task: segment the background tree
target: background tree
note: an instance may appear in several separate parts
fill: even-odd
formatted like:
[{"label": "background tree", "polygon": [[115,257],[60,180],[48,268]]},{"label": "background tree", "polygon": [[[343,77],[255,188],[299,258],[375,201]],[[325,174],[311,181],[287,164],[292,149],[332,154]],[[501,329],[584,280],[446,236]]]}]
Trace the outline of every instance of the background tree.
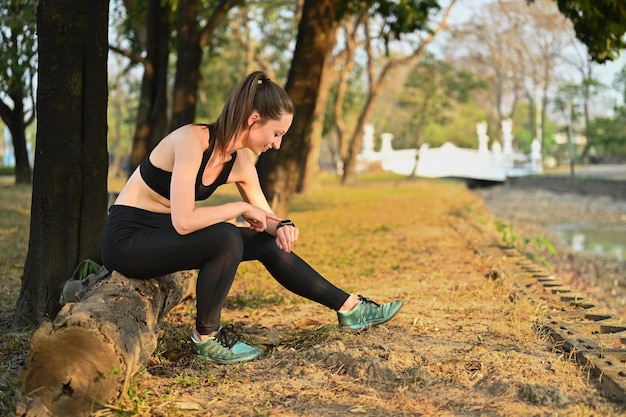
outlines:
[{"label": "background tree", "polygon": [[[626,47],[626,2],[615,0],[553,0],[558,6],[560,12],[572,22],[578,39],[587,47],[591,60],[598,63],[615,60]],[[526,0],[533,4],[536,0]]]},{"label": "background tree", "polygon": [[328,69],[334,72],[336,79],[336,90],[333,99],[333,116],[334,126],[337,138],[337,144],[339,160],[339,174],[342,175],[344,168],[344,160],[348,154],[348,145],[347,137],[349,133],[347,116],[344,111],[348,108],[347,103],[351,78],[358,78],[355,74],[353,70],[355,66],[355,57],[359,44],[364,43],[359,38],[359,34],[363,29],[370,16],[369,9],[354,16],[349,25],[347,23],[343,25],[343,32],[344,46],[342,50],[333,57],[333,67]]},{"label": "background tree", "polygon": [[390,40],[394,38],[400,39],[401,35],[407,33],[425,32],[410,49],[407,53],[398,53],[393,57],[384,60],[380,70],[376,72],[374,62],[375,58],[372,43],[372,35],[368,29],[368,24],[365,28],[365,48],[367,55],[368,91],[365,103],[361,111],[356,125],[349,138],[348,154],[343,157],[343,174],[341,180],[343,184],[350,184],[356,182],[356,159],[361,147],[365,127],[371,116],[377,98],[389,74],[396,68],[413,63],[423,55],[436,34],[442,31],[446,26],[448,17],[454,5],[456,0],[452,0],[445,9],[439,22],[433,29],[428,28],[429,21],[432,17],[433,12],[439,11],[441,6],[436,2],[419,2],[412,4],[405,4],[405,8],[395,8],[393,3],[389,4],[382,2],[374,8],[373,15],[383,18],[378,34],[373,37],[383,39],[386,51]]},{"label": "background tree", "polygon": [[196,111],[196,120],[211,122],[217,118],[228,95],[249,72],[260,69],[266,71],[269,77],[281,86],[285,84],[291,61],[294,44],[297,33],[297,25],[299,13],[299,2],[291,0],[274,0],[261,2],[248,1],[233,9],[228,15],[226,21],[226,31],[217,31],[203,61],[201,71],[202,81],[198,94],[199,105]]},{"label": "background tree", "polygon": [[108,107],[108,134],[107,141],[109,156],[109,177],[125,178],[127,176],[129,157],[131,153],[131,140],[133,136],[136,119],[140,78],[134,74],[130,74],[124,67],[123,58],[120,54],[109,54],[108,87],[109,92]]},{"label": "background tree", "polygon": [[[137,123],[133,140],[129,169],[131,173],[166,133],[188,123],[195,122],[198,91],[201,84],[201,70],[202,58],[219,26],[225,19],[229,10],[243,2],[239,0],[217,0],[211,1],[189,0],[168,1],[150,0],[146,3],[124,0],[127,13],[127,18],[122,28],[131,44],[131,48],[125,49],[119,46],[111,46],[111,49],[129,58],[132,62],[143,66],[143,76],[137,115]],[[176,42],[175,71],[171,82],[169,63],[172,37],[174,33]],[[168,100],[169,95],[167,89],[173,84],[172,100]]]},{"label": "background tree", "polygon": [[[426,127],[430,124],[437,124],[444,125],[450,122],[459,111],[461,105],[471,102],[474,89],[487,88],[487,83],[468,70],[458,69],[446,62],[438,59],[432,55],[427,54],[410,71],[406,82],[404,91],[399,100],[400,109],[407,113],[407,124],[414,141],[409,145],[418,149],[426,140],[424,134]],[[464,137],[466,141],[460,139],[454,142],[458,146],[475,147],[474,133],[472,125],[472,131],[460,136]],[[428,144],[436,146],[441,145],[444,138],[439,140],[429,141]]]},{"label": "background tree", "polygon": [[533,7],[517,7],[512,10],[518,15],[513,18],[521,23],[519,27],[520,44],[522,52],[520,57],[523,61],[519,63],[524,75],[522,86],[526,99],[529,105],[529,118],[527,126],[527,130],[531,132],[526,142],[530,143],[535,137],[540,143],[543,150],[545,146],[545,135],[548,106],[550,97],[550,91],[557,80],[555,68],[559,62],[563,60],[565,50],[572,47],[575,43],[571,33],[571,23],[561,16],[549,1],[542,0],[535,3]]},{"label": "background tree", "polygon": [[45,318],[54,317],[60,308],[59,297],[63,283],[70,277],[78,264],[85,258],[99,259],[101,234],[106,213],[107,196],[106,185],[108,159],[106,150],[107,44],[108,0],[58,2],[49,0],[39,0],[37,12],[37,29],[39,48],[37,103],[38,114],[29,244],[20,294],[13,322],[18,325],[38,322]]},{"label": "background tree", "polygon": [[[91,245],[98,246],[106,202],[106,148],[102,145],[107,123],[98,119],[93,123],[89,118],[100,118],[100,102],[76,105],[79,100],[102,100],[106,93],[93,86],[102,69],[100,62],[91,63],[100,52],[99,45],[106,37],[106,11],[103,19],[96,22],[95,10],[105,6],[102,1],[86,6],[76,1],[61,5],[53,4],[47,0],[40,3],[41,11],[61,13],[58,22],[45,14],[40,15],[42,44],[48,45],[39,85],[41,97],[47,101],[37,107],[48,112],[39,122],[37,152],[33,192],[33,226],[19,309],[20,317],[49,316],[55,309],[60,278],[64,280],[83,257],[97,257],[97,250],[92,250]],[[295,49],[286,85],[297,105],[296,119],[281,152],[265,154],[258,162],[264,189],[278,213],[288,212],[291,197],[297,186],[304,162],[312,147],[310,132],[321,81],[323,65],[335,42],[334,30],[343,17],[366,9],[386,17],[384,33],[391,34],[380,39],[383,53],[406,22],[406,16],[416,12],[413,6],[434,9],[440,5],[435,1],[408,1],[306,0],[303,5]],[[219,34],[219,41],[228,46],[211,52],[220,56],[220,60],[202,60],[202,76],[220,74],[210,80],[215,86],[203,88],[198,97],[202,103],[219,103],[196,111],[210,117],[214,108],[222,105],[225,93],[244,72],[242,62],[247,62],[243,51],[231,47],[237,41],[225,31]],[[153,37],[171,37],[172,31],[170,10],[157,10],[167,3],[125,1],[130,16],[145,16],[147,10],[142,5],[151,4],[155,19],[137,19],[131,29],[146,46],[148,24],[159,22],[161,30],[151,29]],[[151,55],[165,68],[159,74],[159,93],[151,96],[164,100],[167,95],[169,52],[162,48]],[[66,78],[76,64],[78,73],[85,80],[78,95],[75,84],[69,87]],[[161,105],[151,101],[146,107],[152,116],[164,113]],[[64,91],[55,96],[55,109],[51,109],[51,93],[57,86]],[[139,55],[147,48],[130,49],[139,62],[146,58]],[[164,116],[150,125],[150,130],[167,120]],[[70,111],[61,99],[70,100],[75,107]],[[63,256],[59,256],[58,242],[64,242]],[[283,57],[290,57],[293,44],[284,51]],[[98,44],[97,48],[88,48],[81,42]],[[60,32],[53,25],[57,22],[65,24]],[[281,64],[276,73],[279,79],[283,76]],[[54,247],[45,244],[47,238],[54,240]],[[353,91],[360,87],[353,77]],[[47,189],[51,181],[60,186]],[[151,145],[145,145],[145,155]],[[83,73],[88,66],[90,74]],[[373,63],[381,65],[377,58]]]},{"label": "background tree", "polygon": [[166,133],[167,125],[167,80],[171,34],[170,23],[171,3],[167,1],[155,0],[147,0],[146,26],[145,57],[140,58],[144,67],[144,71],[141,86],[136,125],[133,141],[129,169],[130,175],[135,169]]},{"label": "background tree", "polygon": [[[262,155],[257,163],[261,178],[262,186],[274,210],[283,215],[288,211],[292,196],[296,189],[302,171],[301,167],[310,148],[310,131],[323,67],[325,59],[335,41],[327,35],[332,34],[338,23],[343,17],[371,7],[376,15],[385,16],[383,32],[391,36],[399,37],[401,33],[412,32],[425,27],[424,22],[430,11],[440,9],[437,1],[370,1],[366,2],[345,0],[341,2],[335,1],[316,2],[313,6],[310,1],[305,1],[293,60],[286,88],[296,102],[296,114],[294,123],[285,139],[280,157],[275,152]],[[308,48],[306,55],[301,48]],[[353,136],[360,140],[358,133]],[[361,122],[366,121],[368,117],[364,117]]]},{"label": "background tree", "polygon": [[324,131],[326,108],[330,96],[330,92],[334,80],[331,72],[332,60],[328,55],[323,66],[318,94],[313,116],[310,139],[310,146],[304,162],[301,169],[298,186],[295,190],[299,193],[305,193],[316,187],[318,177],[322,142]]},{"label": "background tree", "polygon": [[[267,73],[271,80],[279,80],[284,84],[288,73],[298,26],[302,10],[302,2],[291,0],[274,0],[261,2],[248,1],[241,5],[229,15],[228,24],[230,30],[226,35],[231,36],[242,51],[245,58],[245,68],[243,73],[247,74],[255,70],[261,70]],[[225,48],[220,45],[219,49],[220,55],[225,52]]]},{"label": "background tree", "polygon": [[240,0],[222,0],[216,1],[211,13],[206,17],[207,13],[200,13],[199,9],[201,4],[200,0],[180,0],[177,6],[176,67],[173,96],[172,115],[168,130],[171,131],[186,124],[193,123],[195,119],[198,89],[200,85],[200,70],[203,52],[210,43],[213,36],[218,27],[224,20],[230,9],[244,2]]},{"label": "background tree", "polygon": [[35,103],[33,87],[33,80],[35,73],[37,48],[36,43],[36,26],[35,7],[32,1],[18,0],[11,0],[0,4],[0,61],[0,117],[9,129],[12,140],[15,158],[15,179],[17,184],[30,184],[32,175],[26,138],[26,128],[35,120]]},{"label": "background tree", "polygon": [[576,57],[566,60],[579,75],[580,83],[568,85],[573,94],[573,99],[577,101],[581,109],[583,126],[582,130],[586,138],[586,143],[583,148],[580,158],[583,163],[589,162],[590,151],[595,146],[594,131],[590,126],[592,117],[591,112],[591,102],[594,96],[599,95],[606,87],[595,78],[594,73],[594,64],[585,56],[578,54]]},{"label": "background tree", "polygon": [[294,101],[296,111],[293,123],[283,141],[280,154],[276,152],[262,154],[256,162],[263,190],[274,211],[283,217],[288,212],[292,198],[298,184],[302,166],[305,162],[309,147],[311,125],[317,99],[323,66],[327,56],[335,42],[333,35],[337,24],[337,0],[305,0],[298,29],[298,34],[291,67],[285,89]]},{"label": "background tree", "polygon": [[[483,8],[477,9],[469,20],[454,30],[456,48],[448,50],[450,56],[456,63],[482,76],[489,82],[491,94],[490,107],[489,124],[492,135],[499,137],[502,119],[512,119],[517,138],[526,138],[529,143],[535,136],[542,140],[544,136],[547,105],[555,82],[555,69],[564,55],[566,47],[573,45],[571,37],[571,25],[558,12],[550,0],[539,0],[531,7],[516,0],[490,2]],[[518,106],[526,102],[528,122],[518,122]]]},{"label": "background tree", "polygon": [[595,155],[596,161],[614,163],[624,163],[626,160],[626,107],[621,106],[617,109],[614,117],[599,116],[590,121],[587,130],[594,139],[596,153]]}]

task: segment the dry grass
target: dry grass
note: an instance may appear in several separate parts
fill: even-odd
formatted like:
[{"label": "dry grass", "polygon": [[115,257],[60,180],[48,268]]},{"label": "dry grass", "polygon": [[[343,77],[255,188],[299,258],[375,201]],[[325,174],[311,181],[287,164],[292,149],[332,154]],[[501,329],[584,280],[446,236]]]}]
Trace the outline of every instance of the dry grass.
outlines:
[{"label": "dry grass", "polygon": [[[357,335],[337,331],[335,313],[283,290],[257,263],[242,264],[222,316],[225,322],[235,323],[244,338],[267,349],[263,358],[245,364],[224,366],[208,363],[191,356],[187,339],[194,320],[193,300],[174,308],[161,326],[159,346],[146,368],[137,373],[125,398],[97,413],[102,416],[205,416],[209,415],[276,416],[338,416],[349,415],[388,416],[618,416],[624,410],[604,400],[577,365],[553,352],[547,341],[532,331],[542,319],[546,306],[519,293],[514,277],[501,273],[497,279],[486,279],[491,270],[502,271],[501,259],[483,257],[475,251],[479,243],[493,240],[493,219],[477,196],[456,182],[408,181],[401,178],[372,176],[363,179],[357,187],[344,188],[327,179],[320,190],[296,199],[290,216],[302,230],[297,252],[338,286],[383,302],[401,297],[406,305],[392,322]],[[2,187],[1,210],[14,217],[6,222],[2,216],[2,245],[0,279],[4,295],[0,305],[6,317],[18,294],[20,269],[25,257],[28,222],[28,192]],[[0,415],[12,413],[12,397],[24,355],[28,333],[1,334]],[[228,189],[219,194],[224,201],[233,198],[234,190]]]}]

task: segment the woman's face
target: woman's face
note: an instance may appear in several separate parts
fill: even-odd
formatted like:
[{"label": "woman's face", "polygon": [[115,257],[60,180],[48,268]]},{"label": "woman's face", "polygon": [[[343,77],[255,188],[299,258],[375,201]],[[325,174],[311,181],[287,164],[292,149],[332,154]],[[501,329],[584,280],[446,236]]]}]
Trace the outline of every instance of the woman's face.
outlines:
[{"label": "woman's face", "polygon": [[246,147],[250,149],[257,156],[270,149],[279,149],[282,141],[283,137],[291,125],[293,118],[293,114],[283,114],[279,120],[269,120],[265,123],[263,123],[258,120],[254,121],[250,129],[247,140]]}]

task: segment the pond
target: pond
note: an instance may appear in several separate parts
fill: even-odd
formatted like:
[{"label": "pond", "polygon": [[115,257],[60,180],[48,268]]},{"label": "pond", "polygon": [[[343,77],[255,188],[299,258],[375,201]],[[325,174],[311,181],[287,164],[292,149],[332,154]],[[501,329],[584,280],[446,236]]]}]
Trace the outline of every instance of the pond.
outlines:
[{"label": "pond", "polygon": [[561,224],[549,228],[553,231],[569,246],[576,251],[593,253],[613,258],[622,261],[626,261],[626,225],[614,227],[610,229],[603,225],[585,224]]}]

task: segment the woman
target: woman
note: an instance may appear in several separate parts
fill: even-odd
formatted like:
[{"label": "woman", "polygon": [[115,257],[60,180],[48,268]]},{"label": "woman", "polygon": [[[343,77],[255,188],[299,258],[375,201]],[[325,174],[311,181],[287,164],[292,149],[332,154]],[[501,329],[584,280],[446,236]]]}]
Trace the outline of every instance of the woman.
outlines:
[{"label": "woman", "polygon": [[[103,234],[102,259],[107,268],[135,278],[151,278],[183,270],[198,269],[196,293],[197,311],[195,330],[191,337],[192,351],[201,357],[220,363],[231,363],[251,360],[261,354],[262,350],[237,340],[227,327],[220,328],[220,315],[240,261],[259,260],[276,280],[290,291],[337,311],[339,323],[344,328],[355,331],[390,320],[402,306],[401,300],[381,306],[364,297],[351,295],[334,286],[291,251],[299,236],[299,229],[289,220],[282,219],[273,213],[261,189],[255,165],[244,149],[249,148],[256,156],[270,149],[279,149],[283,137],[293,121],[294,106],[287,93],[261,72],[253,72],[230,95],[217,121],[210,125],[186,125],[170,133],[158,144],[130,177],[110,210]],[[235,182],[243,200],[215,206],[196,207],[195,202],[209,198],[218,186]],[[238,227],[227,221],[241,217],[249,223],[249,227]]]}]

